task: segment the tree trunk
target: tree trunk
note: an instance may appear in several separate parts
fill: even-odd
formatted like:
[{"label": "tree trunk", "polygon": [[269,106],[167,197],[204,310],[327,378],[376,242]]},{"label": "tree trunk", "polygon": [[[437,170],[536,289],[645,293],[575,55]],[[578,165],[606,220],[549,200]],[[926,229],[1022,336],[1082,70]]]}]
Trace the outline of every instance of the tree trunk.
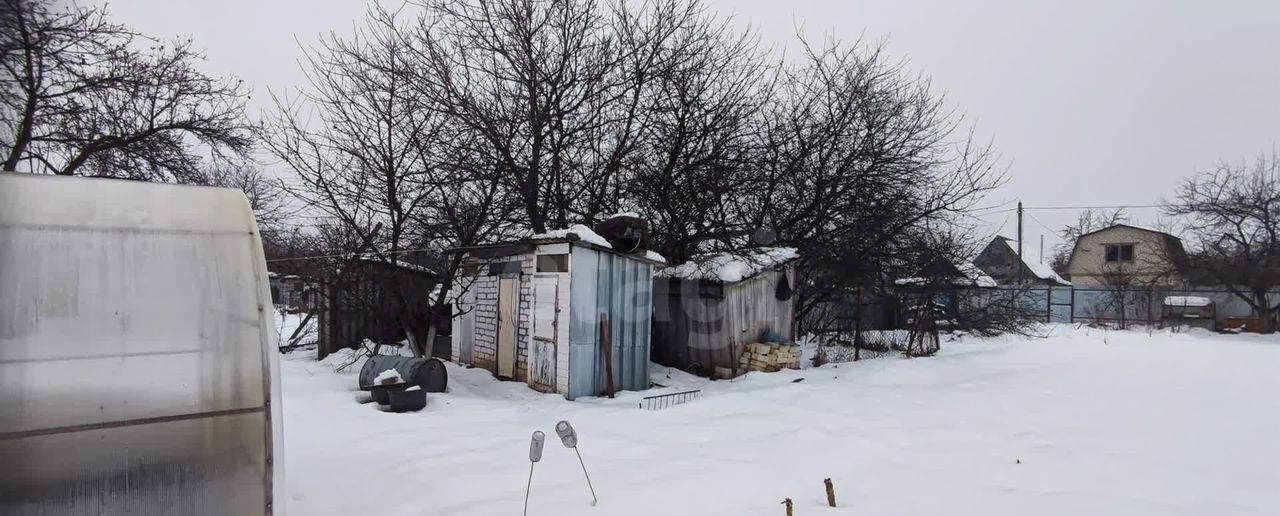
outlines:
[{"label": "tree trunk", "polygon": [[1273,308],[1269,302],[1266,291],[1254,291],[1254,297],[1257,314],[1260,320],[1259,329],[1260,332],[1266,334],[1274,333],[1276,329],[1273,318],[1274,312]]},{"label": "tree trunk", "polygon": [[423,349],[419,356],[429,358],[433,356],[437,330],[436,326],[433,322],[430,326],[427,332],[426,341]]},{"label": "tree trunk", "polygon": [[422,351],[420,348],[416,333],[411,324],[409,324],[407,320],[402,318],[402,327],[405,333],[406,339],[408,346],[415,357],[422,357],[423,355]]},{"label": "tree trunk", "polygon": [[854,314],[854,344],[855,350],[854,357],[854,361],[860,361],[860,350],[862,346],[861,323],[862,308],[861,303],[861,286],[855,289],[856,295]]}]

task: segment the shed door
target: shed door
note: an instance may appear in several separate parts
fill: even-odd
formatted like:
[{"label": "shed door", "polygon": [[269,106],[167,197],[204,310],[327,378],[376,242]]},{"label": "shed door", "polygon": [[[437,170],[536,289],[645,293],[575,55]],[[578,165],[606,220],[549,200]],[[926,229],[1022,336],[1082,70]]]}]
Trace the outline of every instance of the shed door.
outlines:
[{"label": "shed door", "polygon": [[513,377],[515,369],[518,309],[519,304],[518,299],[519,292],[518,278],[510,277],[504,277],[499,280],[498,305],[498,313],[497,373],[497,377],[508,378]]},{"label": "shed door", "polygon": [[533,336],[529,357],[529,383],[537,389],[551,392],[555,392],[556,358],[556,347],[558,327],[559,303],[559,278],[555,276],[533,278],[534,301],[533,306]]}]

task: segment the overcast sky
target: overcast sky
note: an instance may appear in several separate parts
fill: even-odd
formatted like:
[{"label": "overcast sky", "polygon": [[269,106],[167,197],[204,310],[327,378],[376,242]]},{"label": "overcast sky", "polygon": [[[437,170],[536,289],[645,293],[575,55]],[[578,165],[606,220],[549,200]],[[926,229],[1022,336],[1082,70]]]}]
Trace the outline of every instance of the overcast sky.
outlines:
[{"label": "overcast sky", "polygon": [[[1010,173],[1008,185],[990,199],[992,205],[1021,199],[1028,207],[1156,203],[1170,195],[1177,180],[1224,159],[1237,161],[1280,146],[1280,40],[1275,31],[1280,19],[1280,1],[1193,1],[869,0],[708,0],[712,8],[733,16],[739,24],[755,26],[766,41],[793,48],[797,27],[810,38],[832,34],[843,39],[887,39],[890,54],[909,59],[910,69],[929,75],[957,109],[999,148]],[[355,0],[115,0],[110,5],[116,19],[155,36],[189,35],[208,52],[208,72],[241,77],[255,88],[254,111],[268,107],[266,88],[278,90],[299,84],[297,41],[312,43],[321,32],[347,33],[363,13],[365,1]],[[1034,246],[1040,236],[1076,218],[1074,210],[1030,211],[1026,222],[1027,244]],[[1014,223],[1008,212],[985,215],[993,229],[1013,237]],[[1140,222],[1155,225],[1157,210],[1133,210]]]}]

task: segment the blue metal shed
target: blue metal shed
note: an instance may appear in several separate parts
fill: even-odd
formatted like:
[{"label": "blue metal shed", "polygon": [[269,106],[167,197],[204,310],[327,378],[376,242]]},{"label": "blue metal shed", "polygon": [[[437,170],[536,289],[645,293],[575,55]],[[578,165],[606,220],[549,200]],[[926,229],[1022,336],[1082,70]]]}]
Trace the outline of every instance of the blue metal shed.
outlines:
[{"label": "blue metal shed", "polygon": [[[621,253],[584,227],[523,240],[464,249],[464,274],[453,284],[460,315],[454,321],[452,360],[490,370],[499,378],[523,381],[539,391],[560,393],[569,399],[603,394],[607,388],[606,370],[612,369],[614,390],[639,390],[648,389],[654,265],[664,264],[660,256],[648,252]],[[606,319],[610,333],[610,368],[605,367],[606,352],[601,334]]]},{"label": "blue metal shed", "polygon": [[642,390],[648,388],[648,369],[650,349],[650,329],[652,310],[652,264],[629,256],[575,244],[572,249],[570,273],[571,279],[570,314],[570,356],[569,399],[598,394],[606,388],[606,381],[601,333],[603,316],[609,319],[613,383],[618,390]]}]

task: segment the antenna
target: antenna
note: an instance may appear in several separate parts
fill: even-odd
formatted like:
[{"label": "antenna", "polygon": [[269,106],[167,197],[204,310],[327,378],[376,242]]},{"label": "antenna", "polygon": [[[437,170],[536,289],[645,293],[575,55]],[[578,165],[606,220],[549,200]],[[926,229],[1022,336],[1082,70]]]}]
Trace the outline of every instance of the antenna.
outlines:
[{"label": "antenna", "polygon": [[592,505],[594,506],[598,501],[580,453],[576,447],[578,441],[576,432],[567,420],[562,420],[556,424],[556,432],[561,439],[565,447],[573,449],[578,457],[592,495],[593,499]]},{"label": "antenna", "polygon": [[524,507],[524,514],[527,516],[527,512],[528,502],[534,465],[541,460],[545,439],[545,434],[541,431],[535,431],[532,433],[529,451],[530,469],[526,490],[526,495]]}]

